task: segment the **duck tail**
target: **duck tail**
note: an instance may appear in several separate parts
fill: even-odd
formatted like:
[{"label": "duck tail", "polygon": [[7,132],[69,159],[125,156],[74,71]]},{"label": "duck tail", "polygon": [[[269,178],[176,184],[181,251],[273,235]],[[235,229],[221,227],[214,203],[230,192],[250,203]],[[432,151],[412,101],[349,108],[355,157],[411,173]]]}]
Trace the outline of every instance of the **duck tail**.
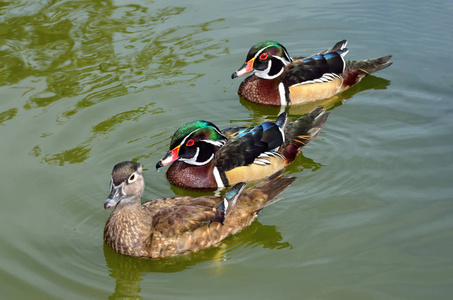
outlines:
[{"label": "duck tail", "polygon": [[387,55],[379,58],[362,60],[356,61],[347,61],[345,69],[343,73],[344,80],[343,83],[343,88],[345,89],[354,85],[358,83],[363,78],[367,75],[389,67],[392,63],[394,62],[390,61],[392,55]]},{"label": "duck tail", "polygon": [[284,168],[266,178],[265,180],[250,190],[253,191],[258,191],[264,195],[267,195],[267,199],[262,205],[261,209],[265,207],[278,201],[268,202],[280,194],[296,180],[296,177],[283,176]]},{"label": "duck tail", "polygon": [[237,198],[235,205],[231,207],[230,211],[227,212],[224,222],[223,231],[224,236],[235,234],[251,224],[256,218],[263,208],[278,201],[278,200],[270,201],[281,193],[293,183],[296,177],[282,176],[283,170],[282,170],[272,175],[259,184],[252,188],[243,190]]},{"label": "duck tail", "polygon": [[388,56],[383,56],[378,58],[355,61],[347,61],[346,66],[346,70],[344,71],[349,73],[353,71],[357,71],[366,75],[366,74],[370,74],[386,68],[390,66],[390,65],[394,62],[390,61],[392,55],[386,55]]},{"label": "duck tail", "polygon": [[285,142],[282,147],[282,153],[286,159],[287,164],[291,163],[298,155],[303,147],[313,140],[320,132],[324,126],[328,117],[329,113],[319,106],[306,115],[287,125],[285,131]]}]

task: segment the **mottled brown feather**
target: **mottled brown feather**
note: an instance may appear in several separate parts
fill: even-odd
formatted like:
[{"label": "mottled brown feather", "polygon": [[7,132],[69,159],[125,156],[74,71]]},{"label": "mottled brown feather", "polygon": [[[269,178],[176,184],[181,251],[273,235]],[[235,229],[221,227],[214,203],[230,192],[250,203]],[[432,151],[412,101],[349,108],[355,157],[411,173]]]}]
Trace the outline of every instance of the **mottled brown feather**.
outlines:
[{"label": "mottled brown feather", "polygon": [[[194,252],[217,245],[225,238],[230,235],[239,232],[251,223],[266,204],[290,185],[296,179],[293,177],[281,176],[281,174],[276,174],[251,189],[243,190],[238,197],[235,206],[230,203],[231,207],[227,210],[224,224],[215,221],[215,211],[224,198],[220,197],[169,197],[152,200],[141,204],[140,199],[143,190],[144,180],[137,180],[129,184],[125,191],[124,199],[119,202],[107,221],[104,230],[104,241],[116,251],[125,255],[141,257],[159,258]],[[141,172],[138,176],[142,179]],[[127,193],[132,190],[132,194]]]}]

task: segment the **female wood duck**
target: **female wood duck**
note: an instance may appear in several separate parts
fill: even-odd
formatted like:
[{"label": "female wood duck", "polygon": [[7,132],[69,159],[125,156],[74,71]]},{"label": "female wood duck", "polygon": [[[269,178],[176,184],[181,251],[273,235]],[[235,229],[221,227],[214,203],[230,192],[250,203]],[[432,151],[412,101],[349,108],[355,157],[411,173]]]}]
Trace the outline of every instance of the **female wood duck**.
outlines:
[{"label": "female wood duck", "polygon": [[201,197],[193,198],[186,196],[155,199],[142,204],[140,199],[143,193],[145,184],[142,174],[142,167],[138,162],[126,161],[114,166],[111,179],[110,194],[104,205],[105,209],[116,206],[106,223],[104,231],[104,241],[116,251],[125,255],[140,257],[160,258],[198,251],[218,244],[229,235],[235,234],[251,224],[264,207],[277,201],[269,202],[289,186],[295,179],[277,173],[253,188],[244,190],[246,183],[239,183],[232,188],[222,197]]},{"label": "female wood duck", "polygon": [[385,68],[391,65],[391,55],[385,56],[379,58],[355,61],[345,61],[344,57],[349,51],[346,47],[348,41],[344,40],[334,44],[333,48],[308,57],[291,58],[283,45],[274,41],[267,41],[256,44],[248,52],[245,64],[232,75],[232,79],[252,72],[252,75],[245,79],[241,84],[238,91],[239,96],[246,100],[264,105],[279,106],[304,103],[328,98],[347,89],[356,84],[367,75]]},{"label": "female wood duck", "polygon": [[276,122],[266,122],[254,127],[241,127],[219,130],[217,126],[207,121],[194,121],[181,126],[175,133],[171,141],[169,152],[157,163],[156,168],[172,164],[166,174],[169,181],[176,186],[188,189],[204,189],[213,190],[235,184],[239,182],[249,182],[264,178],[282,169],[293,161],[300,152],[302,148],[317,136],[325,124],[328,114],[323,108],[317,107],[308,114],[287,125],[287,118],[286,113],[281,113]]}]

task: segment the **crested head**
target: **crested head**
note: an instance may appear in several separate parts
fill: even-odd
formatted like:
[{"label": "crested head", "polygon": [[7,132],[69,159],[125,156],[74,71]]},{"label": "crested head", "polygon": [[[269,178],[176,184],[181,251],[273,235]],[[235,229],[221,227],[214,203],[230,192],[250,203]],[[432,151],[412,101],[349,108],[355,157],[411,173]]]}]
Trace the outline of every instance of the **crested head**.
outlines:
[{"label": "crested head", "polygon": [[181,126],[174,134],[170,144],[170,150],[156,165],[156,169],[170,164],[176,161],[184,162],[191,165],[203,166],[212,161],[216,153],[225,143],[227,139],[213,123],[206,121],[200,120],[190,122]]},{"label": "crested head", "polygon": [[232,74],[232,79],[251,73],[262,79],[274,79],[280,76],[283,72],[286,65],[290,64],[292,60],[284,46],[277,42],[273,41],[264,41],[252,46],[247,55],[246,61],[237,71]]},{"label": "crested head", "polygon": [[292,60],[284,46],[277,42],[273,41],[264,41],[252,46],[247,55],[246,62],[242,68],[232,75],[233,78],[253,71],[256,76],[263,79],[274,79],[280,76],[283,72],[286,65],[290,64]]},{"label": "crested head", "polygon": [[275,41],[263,41],[252,46],[247,55],[246,61],[249,61],[250,59],[259,57],[262,53],[266,53],[269,56],[274,56],[283,58],[286,61],[291,62],[291,59],[285,47],[281,44]]},{"label": "crested head", "polygon": [[194,139],[194,141],[205,141],[220,142],[226,140],[226,138],[221,132],[216,125],[208,121],[198,120],[197,121],[193,121],[180,126],[173,136],[170,145],[170,149],[174,148],[181,144],[183,144],[189,139]]},{"label": "crested head", "polygon": [[[281,44],[275,41],[267,40],[269,41],[263,41],[256,44],[251,47],[248,53],[248,56],[247,58],[249,59],[251,58],[257,53],[261,50],[267,48],[284,48]],[[251,54],[253,56],[249,57]]]}]

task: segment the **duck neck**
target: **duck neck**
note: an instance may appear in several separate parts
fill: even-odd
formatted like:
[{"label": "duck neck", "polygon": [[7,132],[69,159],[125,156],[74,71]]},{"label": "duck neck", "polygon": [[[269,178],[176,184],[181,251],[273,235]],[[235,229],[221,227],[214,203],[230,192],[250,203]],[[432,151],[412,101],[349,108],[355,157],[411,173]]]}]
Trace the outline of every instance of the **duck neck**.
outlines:
[{"label": "duck neck", "polygon": [[179,187],[188,189],[205,190],[213,190],[224,184],[223,183],[220,178],[215,177],[215,173],[219,173],[217,169],[215,172],[215,159],[213,159],[206,164],[202,165],[193,165],[186,163],[182,161],[177,161],[172,164],[169,168],[166,174],[169,181],[173,184]]},{"label": "duck neck", "polygon": [[139,198],[133,200],[139,200],[124,204],[120,203],[111,214],[104,228],[104,239],[106,243],[112,247],[118,252],[126,255],[141,256],[146,256],[145,246],[149,241],[151,234],[152,217],[143,210]]},{"label": "duck neck", "polygon": [[[264,79],[260,78],[255,75],[251,75],[242,82],[239,89],[239,96],[244,99],[252,102],[257,103],[268,105],[277,106],[285,105],[286,101],[285,90],[281,91],[280,85],[281,83],[281,76],[273,79]],[[281,98],[283,98],[283,105],[281,99]]]}]

